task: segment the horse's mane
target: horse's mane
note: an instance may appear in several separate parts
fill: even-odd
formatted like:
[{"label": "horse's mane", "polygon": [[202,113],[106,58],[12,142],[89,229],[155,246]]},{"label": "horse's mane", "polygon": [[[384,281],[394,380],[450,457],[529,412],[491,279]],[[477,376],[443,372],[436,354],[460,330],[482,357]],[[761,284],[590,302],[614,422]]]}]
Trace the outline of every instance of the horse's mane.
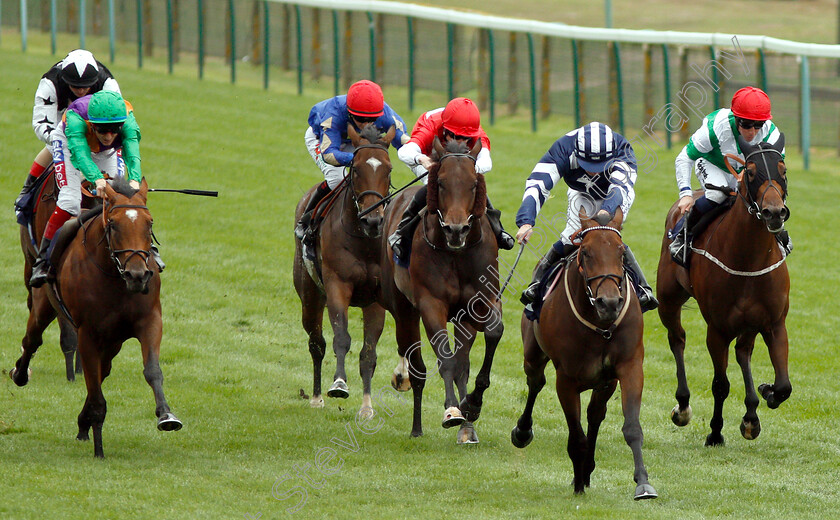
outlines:
[{"label": "horse's mane", "polygon": [[[439,157],[429,170],[428,176],[427,193],[427,209],[431,212],[437,212],[439,208],[438,193],[438,177],[440,166]],[[485,180],[483,174],[477,174],[477,182],[473,215],[477,218],[483,216],[486,210],[487,197]],[[445,153],[470,153],[467,144],[453,139],[446,144]]]}]

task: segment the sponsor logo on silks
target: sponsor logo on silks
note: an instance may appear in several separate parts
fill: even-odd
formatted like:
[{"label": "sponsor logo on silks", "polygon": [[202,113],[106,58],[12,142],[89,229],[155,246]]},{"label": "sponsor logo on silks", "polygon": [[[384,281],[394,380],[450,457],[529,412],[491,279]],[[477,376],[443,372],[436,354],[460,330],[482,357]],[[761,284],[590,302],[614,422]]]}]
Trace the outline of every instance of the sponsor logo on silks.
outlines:
[{"label": "sponsor logo on silks", "polygon": [[63,148],[62,150],[62,142],[56,139],[53,143],[53,157],[55,176],[56,181],[60,188],[67,185]]},{"label": "sponsor logo on silks", "polygon": [[62,146],[62,141],[58,140],[54,140],[52,144],[53,144],[53,159],[56,163],[64,161],[64,156]]},{"label": "sponsor logo on silks", "polygon": [[122,156],[122,149],[117,150],[117,178],[126,178],[125,172],[126,173],[125,163]]}]

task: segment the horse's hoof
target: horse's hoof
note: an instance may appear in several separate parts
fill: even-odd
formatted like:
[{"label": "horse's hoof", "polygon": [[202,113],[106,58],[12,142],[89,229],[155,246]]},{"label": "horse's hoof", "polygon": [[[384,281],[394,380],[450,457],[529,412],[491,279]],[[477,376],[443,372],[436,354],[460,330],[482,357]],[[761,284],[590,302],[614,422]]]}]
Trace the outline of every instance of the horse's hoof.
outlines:
[{"label": "horse's hoof", "polygon": [[534,437],[532,428],[526,431],[520,430],[517,425],[511,432],[511,441],[514,446],[518,448],[525,448],[530,444]]},{"label": "horse's hoof", "polygon": [[725,444],[724,438],[720,432],[711,432],[707,437],[705,442],[705,446],[710,447],[724,446]]},{"label": "horse's hoof", "polygon": [[465,420],[460,410],[456,407],[450,407],[445,411],[444,416],[442,423],[443,428],[449,428],[463,424]]},{"label": "horse's hoof", "polygon": [[322,396],[318,395],[319,396],[314,396],[310,399],[309,403],[312,408],[323,408],[325,405],[324,401]]},{"label": "horse's hoof", "polygon": [[19,375],[20,373],[15,366],[9,373],[10,377],[17,386],[22,387],[28,384],[29,380],[31,376],[32,372],[30,368],[28,368],[25,377]]},{"label": "horse's hoof", "polygon": [[416,430],[418,431],[412,430],[410,434],[411,437],[413,438],[417,438],[422,436],[423,434],[422,430]]},{"label": "horse's hoof", "polygon": [[761,429],[759,420],[757,420],[754,422],[749,422],[743,419],[740,427],[741,433],[744,438],[748,440],[753,440],[757,438],[760,434]]},{"label": "horse's hoof", "polygon": [[332,386],[327,393],[328,396],[334,398],[340,398],[345,399],[349,397],[349,392],[348,387],[345,381],[339,378],[340,379],[336,379]]},{"label": "horse's hoof", "polygon": [[79,432],[77,435],[76,440],[81,441],[89,441],[89,433],[87,432]]},{"label": "horse's hoof", "polygon": [[681,411],[679,405],[677,405],[671,410],[671,419],[674,424],[681,427],[688,425],[693,415],[690,405]]},{"label": "horse's hoof", "polygon": [[478,444],[479,440],[475,431],[472,426],[467,426],[465,422],[459,430],[457,437],[457,444],[460,445]]},{"label": "horse's hoof", "polygon": [[478,420],[480,415],[481,410],[481,406],[474,406],[470,403],[470,399],[468,394],[459,404],[459,408],[463,414],[466,420],[470,422],[474,422]]},{"label": "horse's hoof", "polygon": [[361,420],[368,421],[374,418],[376,414],[373,408],[369,406],[362,406],[357,414],[357,418]]},{"label": "horse's hoof", "polygon": [[164,413],[158,420],[157,428],[161,431],[176,431],[180,430],[183,426],[182,422],[172,413]]},{"label": "horse's hoof", "polygon": [[393,388],[400,392],[405,392],[411,389],[411,384],[409,379],[405,377],[399,373],[395,372],[392,374],[391,383]]},{"label": "horse's hoof", "polygon": [[765,399],[767,405],[769,409],[774,409],[778,408],[783,400],[777,400],[775,394],[774,390],[773,385],[766,383],[759,385],[758,390],[759,394]]},{"label": "horse's hoof", "polygon": [[654,499],[658,497],[656,490],[649,484],[640,484],[635,488],[634,500]]}]

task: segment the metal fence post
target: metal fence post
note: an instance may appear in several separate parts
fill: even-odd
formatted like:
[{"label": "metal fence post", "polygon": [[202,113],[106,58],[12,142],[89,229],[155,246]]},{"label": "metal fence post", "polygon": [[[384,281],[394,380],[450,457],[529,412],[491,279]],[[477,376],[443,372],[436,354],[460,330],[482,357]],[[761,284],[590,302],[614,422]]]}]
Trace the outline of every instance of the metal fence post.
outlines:
[{"label": "metal fence post", "polygon": [[86,0],[79,0],[79,28],[80,48],[84,49],[86,46]]},{"label": "metal fence post", "polygon": [[27,33],[28,27],[28,18],[27,5],[26,0],[20,0],[20,17],[21,39],[22,51],[25,52],[27,51],[27,41],[28,37]]},{"label": "metal fence post", "polygon": [[138,62],[138,69],[141,69],[143,65],[143,0],[136,0],[137,4],[137,40]]},{"label": "metal fence post", "polygon": [[448,22],[446,26],[447,40],[447,99],[450,100],[455,97],[454,80],[455,71],[454,70],[454,25]]},{"label": "metal fence post", "polygon": [[800,140],[803,159],[803,169],[809,170],[810,148],[810,82],[809,63],[808,56],[799,56],[800,65]]},{"label": "metal fence post", "polygon": [[[758,69],[760,77],[760,85],[762,90],[766,93],[768,92],[766,66],[764,53],[762,48],[757,49],[758,65]],[[840,62],[840,60],[837,61]]]},{"label": "metal fence post", "polygon": [[301,19],[300,6],[296,4],[294,7],[296,23],[296,39],[297,61],[297,89],[300,96],[303,92],[303,75],[302,52],[302,36]]},{"label": "metal fence post", "polygon": [[228,0],[230,23],[230,49],[231,71],[231,83],[236,83],[236,62],[237,58],[236,43],[236,26],[235,5],[234,0]]},{"label": "metal fence post", "polygon": [[174,61],[173,54],[173,27],[172,4],[172,0],[166,0],[167,31],[167,60],[168,72],[171,76],[173,72],[173,65]]},{"label": "metal fence post", "polygon": [[370,66],[370,81],[377,82],[376,73],[376,62],[375,39],[375,24],[371,12],[366,12],[369,26],[368,25],[369,35],[369,44]]},{"label": "metal fence post", "polygon": [[408,107],[409,111],[414,111],[415,82],[415,52],[416,38],[414,30],[414,21],[412,17],[407,17],[408,59]]},{"label": "metal fence post", "polygon": [[203,79],[204,74],[205,52],[204,22],[205,12],[203,0],[197,0],[197,21],[198,43],[198,78]]},{"label": "metal fence post", "polygon": [[[110,62],[113,63],[115,59],[116,46],[115,15],[115,11],[114,0],[108,0],[108,17],[109,39]],[[53,53],[55,52],[53,49]]]},{"label": "metal fence post", "polygon": [[334,85],[334,96],[339,96],[340,75],[340,61],[341,57],[340,54],[339,29],[338,14],[336,10],[332,10],[333,34],[333,63]]},{"label": "metal fence post", "polygon": [[268,89],[269,85],[270,67],[269,68],[270,56],[270,9],[268,0],[262,1],[263,7],[263,61],[264,89]]},{"label": "metal fence post", "polygon": [[[663,72],[664,88],[666,108],[666,123],[665,127],[666,135],[666,145],[667,149],[671,149],[672,145],[672,132],[668,122],[670,121],[671,111],[671,105],[670,72],[670,63],[667,43],[662,45],[663,63]],[[683,121],[681,123],[681,127],[687,127],[687,122]]]},{"label": "metal fence post", "polygon": [[531,128],[533,133],[537,131],[537,109],[536,86],[536,71],[533,36],[531,33],[527,33],[529,60],[530,93]]},{"label": "metal fence post", "polygon": [[495,49],[493,31],[489,29],[487,30],[488,42],[489,64],[489,101],[490,123],[491,125],[495,124],[495,100],[496,96],[495,79]]},{"label": "metal fence post", "polygon": [[580,64],[578,44],[577,40],[570,40],[572,48],[572,56],[574,91],[575,121],[576,126],[580,127],[582,123],[581,90],[580,85],[581,81]]},{"label": "metal fence post", "polygon": [[[50,21],[51,43],[51,54],[56,54],[57,42],[57,0],[50,0]],[[111,60],[113,63],[113,55]]]}]

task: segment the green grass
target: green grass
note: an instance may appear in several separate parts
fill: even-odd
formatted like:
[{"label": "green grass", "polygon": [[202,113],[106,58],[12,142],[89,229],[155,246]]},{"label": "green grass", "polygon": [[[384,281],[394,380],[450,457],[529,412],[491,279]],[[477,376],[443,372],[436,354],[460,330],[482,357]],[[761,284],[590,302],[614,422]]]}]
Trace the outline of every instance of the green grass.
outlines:
[{"label": "green grass", "polygon": [[[632,456],[622,437],[620,403],[616,394],[601,430],[591,488],[583,498],[572,495],[572,468],[565,451],[566,425],[552,388],[553,374],[535,409],[535,440],[525,451],[512,448],[508,437],[526,397],[518,327],[521,306],[512,299],[506,306],[506,331],[499,348],[478,431],[482,444],[467,448],[455,446],[455,432],[439,428],[444,390],[437,376],[427,383],[423,438],[410,440],[411,406],[398,403],[377,432],[366,436],[351,425],[361,401],[357,357],[361,328],[358,308],[350,312],[354,349],[347,361],[351,397],[312,411],[299,392],[311,393],[311,364],[291,278],[293,210],[301,193],[321,178],[303,146],[304,121],[311,105],[330,94],[313,88],[297,97],[293,82],[280,78],[268,92],[247,85],[230,86],[221,68],[196,83],[193,70],[168,77],[157,62],[138,72],[129,58],[112,66],[142,125],[143,170],[152,187],[220,190],[219,199],[152,193],[149,202],[167,269],[163,276],[164,340],[160,354],[168,401],[185,426],[179,433],[156,432],[152,395],[143,378],[137,341],[127,342],[103,388],[110,408],[104,428],[105,461],[94,460],[90,443],[75,442],[76,418],[86,396],[83,382],[65,382],[56,326],[49,327],[28,387],[16,388],[6,374],[17,358],[27,316],[18,239],[10,205],[39,146],[28,125],[36,80],[55,59],[35,51],[23,56],[5,39],[0,56],[2,194],[9,205],[0,254],[0,332],[5,341],[0,351],[0,518],[285,518],[297,497],[282,502],[272,496],[272,486],[286,474],[294,478],[276,485],[278,497],[298,484],[309,490],[306,504],[292,517],[305,518],[643,518],[832,518],[840,506],[840,421],[834,405],[839,399],[837,291],[833,218],[840,182],[833,150],[814,150],[811,171],[804,172],[800,155],[789,152],[791,231],[797,247],[791,259],[790,364],[794,395],[776,411],[759,407],[763,430],[757,441],[746,441],[737,433],[745,396],[738,366],[729,371],[733,388],[724,411],[726,447],[713,449],[702,447],[712,412],[711,363],[703,345],[703,324],[693,302],[686,313],[688,378],[693,394],[694,421],[680,430],[669,421],[675,387],[674,365],[656,313],[646,315],[646,384],[642,413],[647,468],[661,498],[643,503],[632,502]],[[528,173],[551,142],[573,125],[558,117],[531,134],[527,118],[500,118],[490,130],[495,168],[488,176],[488,190],[510,228]],[[656,170],[639,174],[637,198],[623,235],[653,279],[664,216],[676,193],[672,166],[678,148],[658,151]],[[380,343],[374,388],[386,387],[397,359],[393,322],[389,319]],[[338,452],[340,470],[329,476],[316,476],[317,452],[330,446]],[[756,383],[773,380],[765,346],[759,340],[753,360]],[[411,125],[418,114],[405,112],[406,92],[387,88],[387,99]],[[354,453],[335,445],[333,438],[346,440],[348,423],[359,445]],[[546,214],[562,213],[566,201],[561,189],[547,205]],[[411,178],[394,155],[396,186]],[[320,488],[301,483],[295,468],[308,471]],[[517,272],[529,273],[537,255],[528,252]],[[330,354],[323,365],[327,385],[336,363]],[[472,364],[480,363],[483,342],[478,340]],[[418,109],[432,108],[421,92]],[[426,363],[434,357],[425,347]]]}]

